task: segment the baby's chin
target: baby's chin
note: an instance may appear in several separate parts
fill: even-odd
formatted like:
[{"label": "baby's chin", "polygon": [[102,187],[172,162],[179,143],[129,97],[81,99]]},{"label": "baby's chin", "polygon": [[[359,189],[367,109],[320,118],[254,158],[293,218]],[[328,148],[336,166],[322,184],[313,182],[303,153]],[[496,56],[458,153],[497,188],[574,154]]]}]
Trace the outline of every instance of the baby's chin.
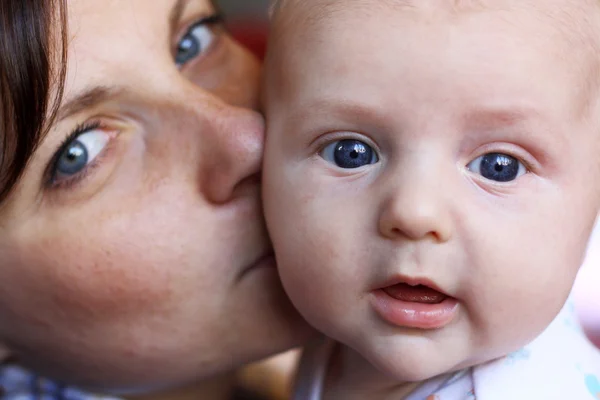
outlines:
[{"label": "baby's chin", "polygon": [[[448,343],[448,339],[440,341],[433,338],[425,332],[411,330],[397,335],[372,332],[362,332],[361,337],[347,338],[346,345],[350,348],[349,352],[358,354],[358,358],[350,357],[346,358],[360,364],[370,365],[371,371],[365,371],[365,375],[372,375],[376,380],[383,379],[391,384],[399,384],[425,381],[439,375],[459,370],[474,364],[476,360],[471,357],[473,350],[465,340],[458,343]],[[356,368],[352,366],[348,368]]]},{"label": "baby's chin", "polygon": [[[397,383],[422,382],[441,375],[454,373],[470,367],[483,364],[503,357],[530,343],[526,340],[521,343],[498,343],[496,346],[492,345],[479,347],[466,340],[443,344],[429,338],[419,337],[418,333],[411,337],[393,338],[387,338],[379,343],[374,341],[359,343],[354,343],[354,347],[363,359],[372,365],[377,372]],[[464,337],[469,336],[465,332]]]},{"label": "baby's chin", "polygon": [[456,363],[451,360],[439,355],[432,358],[428,357],[422,353],[416,352],[405,352],[405,356],[400,356],[392,357],[388,354],[378,352],[376,353],[368,354],[365,358],[371,363],[376,370],[384,376],[389,377],[396,383],[422,382],[442,374],[456,371],[469,366],[467,363]]}]

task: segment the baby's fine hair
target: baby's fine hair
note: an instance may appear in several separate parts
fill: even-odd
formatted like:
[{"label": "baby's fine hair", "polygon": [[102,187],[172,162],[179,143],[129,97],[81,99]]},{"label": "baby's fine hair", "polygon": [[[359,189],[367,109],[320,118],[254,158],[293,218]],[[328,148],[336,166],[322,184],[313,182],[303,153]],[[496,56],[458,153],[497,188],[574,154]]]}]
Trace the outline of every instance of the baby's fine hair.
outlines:
[{"label": "baby's fine hair", "polygon": [[[534,1],[528,5],[522,4],[517,0],[515,0],[515,4],[524,7],[537,8],[541,14],[549,18],[574,50],[580,54],[586,54],[589,62],[582,63],[580,74],[587,77],[584,86],[582,96],[586,98],[588,105],[597,107],[597,113],[600,114],[600,0],[554,0]],[[459,14],[483,10],[489,7],[501,7],[497,0],[438,0],[440,6],[446,6],[453,13]],[[412,6],[422,0],[352,0],[366,7],[400,7]],[[311,5],[313,9],[313,17],[329,14],[345,6],[344,2],[333,2],[329,0],[314,0]],[[269,0],[269,15],[271,19],[275,20],[282,10],[294,5],[303,6],[308,0]],[[598,120],[600,124],[600,115],[597,115]]]}]

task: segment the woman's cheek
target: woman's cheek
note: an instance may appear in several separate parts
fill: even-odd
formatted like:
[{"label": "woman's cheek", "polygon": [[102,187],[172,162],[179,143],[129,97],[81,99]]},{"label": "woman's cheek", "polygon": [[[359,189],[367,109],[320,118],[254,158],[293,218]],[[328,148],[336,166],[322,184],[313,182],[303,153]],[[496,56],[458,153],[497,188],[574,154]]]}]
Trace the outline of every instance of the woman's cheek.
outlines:
[{"label": "woman's cheek", "polygon": [[219,48],[210,60],[205,60],[201,68],[191,64],[189,73],[192,82],[202,88],[210,92],[227,104],[254,109],[258,108],[259,98],[259,88],[261,67],[258,61],[251,53],[229,37],[225,36]]},{"label": "woman's cheek", "polygon": [[[172,276],[168,269],[162,268],[159,253],[153,264],[149,262],[152,255],[147,246],[138,246],[134,243],[125,241],[118,234],[103,238],[99,233],[102,227],[90,226],[97,233],[84,231],[64,232],[60,235],[38,238],[32,237],[24,243],[14,243],[10,252],[13,263],[9,263],[0,273],[3,296],[15,301],[4,303],[27,314],[34,313],[50,322],[84,321],[92,319],[99,321],[143,314],[160,307],[165,309],[172,297]],[[24,298],[23,293],[29,294]]]}]

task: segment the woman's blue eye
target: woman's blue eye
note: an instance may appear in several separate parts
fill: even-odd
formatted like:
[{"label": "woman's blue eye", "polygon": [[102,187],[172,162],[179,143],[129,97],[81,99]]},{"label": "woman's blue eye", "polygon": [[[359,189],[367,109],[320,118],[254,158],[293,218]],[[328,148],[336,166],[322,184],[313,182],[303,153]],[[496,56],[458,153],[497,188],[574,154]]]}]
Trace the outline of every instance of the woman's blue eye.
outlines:
[{"label": "woman's blue eye", "polygon": [[371,146],[361,141],[353,139],[345,139],[330,144],[325,147],[320,154],[325,160],[334,164],[341,168],[348,169],[358,168],[366,165],[378,163],[379,159],[376,153]]},{"label": "woman's blue eye", "polygon": [[68,179],[83,172],[88,165],[95,160],[98,156],[106,147],[110,140],[109,134],[99,129],[93,129],[82,133],[66,144],[56,159],[52,176],[53,181],[59,181],[64,179]]},{"label": "woman's blue eye", "polygon": [[205,21],[201,21],[190,28],[187,32],[180,40],[177,45],[175,56],[175,61],[177,65],[181,67],[205,51],[210,48],[215,38],[215,34],[211,28],[209,23]]},{"label": "woman's blue eye", "polygon": [[506,154],[498,153],[489,153],[475,159],[466,166],[472,172],[479,174],[489,180],[500,182],[510,182],[527,173],[526,167],[516,158]]}]

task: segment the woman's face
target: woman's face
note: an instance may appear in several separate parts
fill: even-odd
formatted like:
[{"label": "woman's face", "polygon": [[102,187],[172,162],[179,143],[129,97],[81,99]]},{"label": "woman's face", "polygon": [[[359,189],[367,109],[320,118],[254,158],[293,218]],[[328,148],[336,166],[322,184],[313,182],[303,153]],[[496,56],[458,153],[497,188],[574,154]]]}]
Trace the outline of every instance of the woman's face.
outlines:
[{"label": "woman's face", "polygon": [[299,343],[307,331],[280,289],[262,216],[258,180],[263,142],[263,120],[256,111],[259,68],[257,61],[231,40],[211,18],[216,12],[208,0],[119,0],[69,0],[68,65],[64,96],[58,116],[14,193],[0,210],[0,336],[24,361],[50,375],[87,386],[129,391],[178,384],[219,373]]}]

